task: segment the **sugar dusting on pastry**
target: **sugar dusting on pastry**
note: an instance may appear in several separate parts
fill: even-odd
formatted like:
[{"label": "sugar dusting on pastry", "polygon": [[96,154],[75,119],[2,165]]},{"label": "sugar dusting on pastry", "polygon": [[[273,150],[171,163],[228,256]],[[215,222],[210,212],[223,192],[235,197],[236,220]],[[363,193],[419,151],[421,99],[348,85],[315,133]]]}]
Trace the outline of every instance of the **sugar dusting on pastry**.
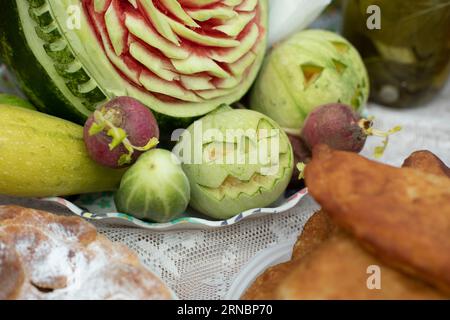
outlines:
[{"label": "sugar dusting on pastry", "polygon": [[[16,288],[9,293],[5,293],[5,298],[22,299],[171,299],[171,293],[159,279],[146,269],[139,261],[135,253],[123,245],[115,244],[97,233],[93,226],[79,218],[57,216],[45,212],[12,206],[0,206],[0,252],[14,251],[19,256],[21,265],[25,271],[25,281],[15,284]],[[0,258],[0,283],[13,276],[12,268],[6,268]]]}]

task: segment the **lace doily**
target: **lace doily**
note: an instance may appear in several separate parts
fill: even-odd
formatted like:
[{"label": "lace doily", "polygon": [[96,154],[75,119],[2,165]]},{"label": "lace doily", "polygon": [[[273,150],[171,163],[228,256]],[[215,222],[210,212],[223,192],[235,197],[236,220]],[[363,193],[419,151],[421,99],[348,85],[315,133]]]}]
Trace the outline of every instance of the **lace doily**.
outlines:
[{"label": "lace doily", "polygon": [[[243,221],[235,225],[216,230],[178,231],[158,232],[135,228],[127,228],[95,222],[98,231],[113,241],[123,243],[137,252],[142,262],[171,288],[180,299],[220,299],[226,295],[234,279],[245,265],[258,253],[267,248],[297,237],[303,226],[311,215],[318,210],[318,205],[307,195],[296,208],[284,213]],[[8,197],[0,197],[0,204],[14,203],[29,207],[38,208],[60,214],[71,214],[66,209],[54,203],[28,199],[19,199]]]}]

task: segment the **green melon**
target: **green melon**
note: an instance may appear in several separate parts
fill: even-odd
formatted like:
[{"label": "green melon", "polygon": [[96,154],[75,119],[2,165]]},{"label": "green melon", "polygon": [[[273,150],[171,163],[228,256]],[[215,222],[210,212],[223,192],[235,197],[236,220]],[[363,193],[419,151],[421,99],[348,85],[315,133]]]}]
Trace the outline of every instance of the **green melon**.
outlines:
[{"label": "green melon", "polygon": [[294,164],[293,150],[285,133],[274,121],[261,113],[250,110],[224,110],[220,112],[215,112],[193,123],[181,137],[180,141],[173,151],[179,156],[183,163],[183,169],[189,179],[191,190],[191,200],[190,205],[199,212],[217,219],[227,219],[246,210],[265,207],[270,205],[279,198],[285,190],[291,178]]},{"label": "green melon", "polygon": [[111,0],[12,0],[2,4],[0,15],[0,57],[17,75],[24,91],[39,109],[58,116],[81,122],[100,104],[116,96],[132,96],[151,108],[162,123],[185,126],[195,118],[209,113],[224,103],[233,103],[244,95],[254,80],[262,62],[266,48],[267,0],[246,1],[242,0],[186,1],[173,0],[155,1],[131,0],[127,1]]},{"label": "green melon", "polygon": [[310,112],[318,106],[330,103],[342,103],[350,105],[356,110],[361,110],[367,101],[369,93],[369,83],[367,71],[358,52],[348,41],[338,34],[323,30],[306,30],[296,34],[274,48],[267,57],[251,93],[251,106],[254,110],[264,113],[276,121],[284,128],[297,131],[302,127],[304,121]]}]

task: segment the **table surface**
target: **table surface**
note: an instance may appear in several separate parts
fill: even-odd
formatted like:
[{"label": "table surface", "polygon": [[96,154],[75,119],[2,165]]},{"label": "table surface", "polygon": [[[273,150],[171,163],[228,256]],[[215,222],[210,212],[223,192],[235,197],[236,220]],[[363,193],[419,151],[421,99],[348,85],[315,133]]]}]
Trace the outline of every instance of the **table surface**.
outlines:
[{"label": "table surface", "polygon": [[[246,264],[259,253],[266,249],[296,238],[302,229],[305,222],[319,207],[309,195],[299,203],[297,207],[287,212],[261,218],[243,221],[238,224],[218,230],[208,230],[155,232],[133,228],[117,227],[96,223],[98,230],[114,241],[121,242],[136,250],[143,262],[172,288],[180,299],[221,299],[226,295],[233,281]],[[376,117],[375,125],[380,129],[386,130],[398,125],[403,125],[403,130],[392,137],[384,156],[379,160],[399,167],[405,158],[414,151],[424,149],[432,151],[450,165],[450,81],[445,89],[432,101],[426,105],[412,109],[397,110],[371,104],[367,108],[368,114]],[[22,199],[0,196],[0,204],[20,204],[62,214],[71,214],[54,203],[41,202],[31,199]],[[16,94],[20,94],[0,65],[0,88]],[[335,12],[333,16],[318,20],[314,26],[324,28],[337,28],[339,15]],[[370,138],[362,154],[368,157],[372,156],[374,147],[380,144],[380,139]],[[286,5],[284,9],[291,10]]]},{"label": "table surface", "polygon": [[[96,224],[99,231],[114,241],[122,242],[137,251],[143,262],[175,291],[180,299],[221,299],[226,295],[233,281],[245,265],[261,251],[297,237],[309,217],[318,209],[318,205],[308,196],[296,207],[288,212],[242,222],[236,225],[213,231],[209,230],[157,232],[132,228],[116,227],[99,223]],[[368,114],[376,117],[375,125],[381,129],[387,129],[399,125],[403,125],[403,130],[392,137],[389,145],[381,161],[400,167],[405,158],[414,151],[424,149],[432,151],[450,165],[450,82],[446,88],[427,105],[412,109],[397,110],[371,104],[367,108]],[[68,212],[50,203],[37,202],[31,199],[19,199],[0,196],[0,204],[18,204],[42,209],[57,213],[68,214]],[[371,158],[375,146],[380,144],[380,139],[370,138],[362,154]]]}]

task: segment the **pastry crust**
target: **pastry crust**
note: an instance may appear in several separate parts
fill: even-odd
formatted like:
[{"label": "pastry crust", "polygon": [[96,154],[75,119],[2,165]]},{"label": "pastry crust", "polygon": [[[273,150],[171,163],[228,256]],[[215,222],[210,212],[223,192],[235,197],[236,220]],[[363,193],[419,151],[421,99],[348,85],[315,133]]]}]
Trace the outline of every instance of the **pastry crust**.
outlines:
[{"label": "pastry crust", "polygon": [[[355,239],[339,230],[332,235],[317,248],[298,262],[289,274],[280,284],[276,293],[276,299],[303,300],[330,299],[377,300],[402,299],[406,300],[429,299],[444,299],[448,297],[421,281],[408,276],[389,267],[384,264],[361,247]],[[368,286],[367,282],[374,267],[379,268],[376,272],[380,275],[380,287],[374,288]]]},{"label": "pastry crust", "polygon": [[54,215],[50,213],[16,206],[0,206],[0,299],[156,299],[168,299],[172,297],[170,290],[154,275],[141,264],[136,254],[125,246],[113,243],[103,236],[98,234],[94,226],[80,218]]},{"label": "pastry crust", "polygon": [[[439,263],[445,263],[449,257],[449,250],[445,251],[446,240],[441,244],[431,232],[435,227],[438,232],[444,233],[448,220],[448,202],[442,201],[442,194],[448,193],[447,174],[442,162],[430,152],[416,152],[406,160],[404,166],[412,169],[396,169],[369,161],[357,155],[333,151],[326,147],[322,147],[315,151],[315,159],[308,169],[307,178],[311,192],[323,207],[334,211],[329,215],[324,209],[314,214],[306,224],[294,248],[292,261],[270,268],[254,282],[242,299],[298,299],[302,300],[315,299],[446,299],[450,297],[446,289],[444,272],[430,276],[430,272],[436,267],[436,261],[426,261],[426,269],[420,271],[410,264],[415,261],[414,254],[425,255],[424,249],[397,252],[410,241],[428,242],[431,250],[434,246],[442,254]],[[411,209],[412,204],[418,205],[421,211],[428,202],[414,201],[414,194],[418,193],[417,185],[428,188],[424,194],[441,200],[432,212],[426,210],[418,213]],[[368,287],[367,282],[370,276],[369,267],[379,268],[381,288],[373,290]],[[405,222],[393,226],[389,224],[390,216],[385,210],[387,205],[394,215],[409,215],[410,223]],[[384,185],[380,183],[380,179],[387,179],[389,183],[395,183],[397,190],[389,189],[389,194],[384,191]],[[420,181],[420,177],[434,181],[442,187],[447,184],[447,188],[441,189],[430,183],[429,187]],[[371,201],[378,196],[385,207],[371,209]],[[426,227],[423,233],[418,234],[413,231],[416,224]],[[397,229],[406,228],[410,232],[409,236]],[[399,257],[406,257],[408,262],[399,263]],[[403,195],[396,201],[391,198],[400,193]],[[399,238],[395,237],[396,231],[404,235]],[[364,203],[365,207],[356,207],[355,203],[359,204]],[[366,243],[374,242],[374,249]],[[356,197],[362,197],[361,202],[356,202]],[[366,178],[356,179],[362,174]],[[385,259],[390,253],[393,257]],[[416,234],[418,239],[411,239]],[[395,175],[402,175],[400,179]],[[375,220],[378,224],[372,225]]]},{"label": "pastry crust", "polygon": [[299,260],[315,249],[331,236],[337,229],[336,225],[332,222],[328,214],[324,211],[320,210],[313,215],[306,223],[302,232],[293,248],[293,260]]},{"label": "pastry crust", "polygon": [[443,161],[439,159],[436,155],[431,152],[426,150],[418,151],[411,154],[404,162],[402,167],[406,167],[413,168],[429,173],[442,176],[446,176],[450,178],[450,168],[447,167]]},{"label": "pastry crust", "polygon": [[252,285],[245,293],[242,297],[243,300],[272,300],[277,298],[276,292],[279,284],[295,267],[297,261],[305,256],[312,251],[330,236],[332,232],[335,228],[328,216],[325,212],[319,211],[312,216],[306,223],[298,240],[294,247],[291,261],[271,267],[256,279]]},{"label": "pastry crust", "polygon": [[409,168],[396,168],[375,162],[353,153],[332,150],[323,145],[313,150],[313,159],[305,169],[305,179],[311,194],[337,225],[356,238],[363,246],[388,265],[429,283],[450,294],[450,200],[450,181],[447,177],[426,173],[420,170]]}]

